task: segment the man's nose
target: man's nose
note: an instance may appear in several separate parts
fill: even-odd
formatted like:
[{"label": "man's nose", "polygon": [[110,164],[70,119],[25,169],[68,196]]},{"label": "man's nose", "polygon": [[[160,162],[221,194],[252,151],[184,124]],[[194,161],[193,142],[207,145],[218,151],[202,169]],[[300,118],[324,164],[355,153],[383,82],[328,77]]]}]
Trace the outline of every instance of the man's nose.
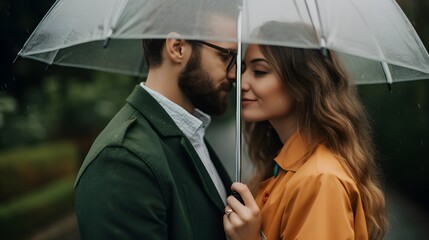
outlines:
[{"label": "man's nose", "polygon": [[236,82],[237,78],[236,80],[237,74],[236,75],[237,68],[235,63],[227,73],[227,79],[231,82]]}]

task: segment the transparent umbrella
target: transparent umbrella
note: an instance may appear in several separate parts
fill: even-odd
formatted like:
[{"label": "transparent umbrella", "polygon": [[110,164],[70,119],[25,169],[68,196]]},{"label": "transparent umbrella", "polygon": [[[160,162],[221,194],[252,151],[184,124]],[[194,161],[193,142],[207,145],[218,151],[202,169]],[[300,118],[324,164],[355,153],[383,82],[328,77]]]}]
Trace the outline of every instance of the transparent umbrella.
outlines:
[{"label": "transparent umbrella", "polygon": [[238,18],[238,4],[234,1],[222,0],[218,1],[204,0],[178,0],[174,1],[160,0],[58,0],[49,11],[31,35],[18,55],[22,57],[34,59],[50,64],[69,66],[107,71],[111,72],[144,77],[146,72],[141,39],[160,38],[167,38],[170,32],[176,32],[184,39],[195,39],[236,41],[236,35],[230,35],[222,31],[222,23],[214,27],[207,24],[207,16],[213,13],[229,13],[228,17]]},{"label": "transparent umbrella", "polygon": [[[243,5],[242,38],[243,42],[304,48],[311,48],[330,49],[337,53],[342,59],[352,78],[358,84],[379,83],[386,82],[390,84],[395,82],[429,78],[429,56],[420,39],[404,13],[394,0],[267,0],[263,1],[253,0],[244,0]],[[279,28],[269,34],[259,35],[256,30],[263,24],[270,21],[289,23],[288,27]]]},{"label": "transparent umbrella", "polygon": [[[226,3],[234,1],[192,0],[179,0],[173,1],[155,0],[58,0],[32,34],[18,55],[23,57],[36,59],[46,63],[95,69],[144,77],[146,71],[140,39],[147,38],[166,38],[171,31],[179,32],[184,39],[197,39],[234,41],[241,40],[245,43],[256,43],[308,48],[325,48],[333,50],[341,54],[356,83],[373,83],[403,81],[428,78],[429,72],[429,58],[427,52],[407,18],[394,0],[238,0],[234,3]],[[233,12],[240,4],[242,9],[241,34],[237,36],[230,36],[222,32],[222,24],[216,30],[206,25],[204,19],[211,12]],[[283,29],[266,37],[254,34],[256,29],[264,23],[273,21],[306,23],[310,28]],[[283,31],[288,31],[288,37],[284,37]]]},{"label": "transparent umbrella", "polygon": [[[421,79],[429,79],[429,56],[421,41],[406,16],[394,0],[240,0],[236,2],[229,0],[179,0],[173,1],[151,0],[58,0],[30,37],[18,56],[35,59],[46,63],[102,70],[138,76],[144,76],[146,72],[141,42],[142,38],[166,38],[171,31],[177,32],[185,39],[232,41],[305,48],[330,49],[339,55],[355,83],[362,84],[387,82],[389,86],[394,82]],[[210,11],[227,13],[236,10],[237,6],[241,10],[236,14],[237,34],[233,36],[223,32],[221,22],[214,30],[206,25],[204,20]],[[241,180],[241,124],[240,111],[241,87],[240,74],[237,74],[236,159],[236,180]],[[271,21],[290,23],[288,27],[276,29],[269,34],[258,34],[259,26]],[[241,48],[239,43],[237,73],[241,73]]]}]

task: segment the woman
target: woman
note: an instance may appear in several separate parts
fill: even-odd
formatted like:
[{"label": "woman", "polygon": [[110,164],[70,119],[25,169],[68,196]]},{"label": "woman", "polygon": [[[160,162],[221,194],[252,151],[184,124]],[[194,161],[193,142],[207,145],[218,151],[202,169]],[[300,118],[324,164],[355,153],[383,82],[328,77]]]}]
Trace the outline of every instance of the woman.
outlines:
[{"label": "woman", "polygon": [[[261,234],[269,240],[282,239],[382,239],[387,225],[384,196],[379,186],[378,171],[374,157],[374,149],[370,133],[370,129],[363,107],[358,99],[355,86],[351,85],[334,54],[329,52],[323,54],[321,50],[258,45],[249,45],[244,58],[245,70],[242,77],[242,117],[246,121],[245,134],[251,160],[255,166],[256,174],[249,185],[256,196],[254,201],[248,187],[240,183],[234,183],[231,189],[238,192],[243,198],[245,206],[232,197],[228,197],[224,220],[224,226],[229,239],[261,239]],[[283,23],[270,22],[261,28],[260,34],[268,36],[273,28],[277,31],[283,27]]]}]

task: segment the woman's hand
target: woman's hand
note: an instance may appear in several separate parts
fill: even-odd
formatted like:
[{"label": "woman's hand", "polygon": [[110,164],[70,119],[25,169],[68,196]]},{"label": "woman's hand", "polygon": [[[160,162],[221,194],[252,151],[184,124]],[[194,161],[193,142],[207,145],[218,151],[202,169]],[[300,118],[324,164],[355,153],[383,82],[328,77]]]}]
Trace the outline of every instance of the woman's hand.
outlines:
[{"label": "woman's hand", "polygon": [[238,192],[241,196],[243,200],[245,205],[243,205],[234,197],[230,195],[227,199],[227,205],[225,209],[225,214],[223,219],[224,223],[224,228],[228,239],[233,240],[238,240],[242,239],[251,240],[260,240],[261,218],[260,212],[258,207],[250,191],[247,186],[238,182],[234,182],[231,187],[232,190]]}]

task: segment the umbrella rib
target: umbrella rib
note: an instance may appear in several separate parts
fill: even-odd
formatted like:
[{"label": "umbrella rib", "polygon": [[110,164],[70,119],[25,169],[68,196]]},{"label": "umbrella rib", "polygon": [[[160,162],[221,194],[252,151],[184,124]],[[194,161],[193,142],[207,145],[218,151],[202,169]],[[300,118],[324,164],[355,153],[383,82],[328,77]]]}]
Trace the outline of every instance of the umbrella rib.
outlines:
[{"label": "umbrella rib", "polygon": [[119,19],[123,12],[125,8],[128,3],[128,0],[120,0],[122,1],[120,7],[119,5],[119,9],[113,17],[111,25],[104,42],[103,45],[104,48],[107,48],[108,45],[112,36]]},{"label": "umbrella rib", "polygon": [[54,63],[56,58],[58,54],[60,49],[58,49],[54,51],[55,53],[53,57],[49,63],[51,65]]},{"label": "umbrella rib", "polygon": [[[319,37],[320,39],[320,37],[315,26],[315,22],[314,21],[308,5],[308,0],[303,1],[305,2],[306,8],[310,18],[311,24],[312,22],[312,26],[314,30],[314,31]],[[297,1],[294,1],[295,3],[296,8],[298,8],[296,2]]]},{"label": "umbrella rib", "polygon": [[[380,62],[390,90],[390,85],[391,85],[393,81],[390,69],[386,61],[385,55],[384,54],[378,42],[376,37],[374,36],[373,32],[374,31],[370,31],[370,35],[371,37],[374,41],[378,51],[382,58],[382,62],[381,60]],[[370,30],[371,30],[371,26],[363,16],[363,15],[353,0],[349,1],[352,3],[362,20]]]},{"label": "umbrella rib", "polygon": [[60,1],[61,0],[56,0],[55,2],[45,15],[35,29],[27,40],[24,44],[22,48],[19,52],[18,55],[25,49],[28,43],[32,38],[33,36],[37,31],[44,21],[48,16],[51,12],[56,6]]},{"label": "umbrella rib", "polygon": [[321,34],[320,42],[322,49],[322,51],[325,57],[327,56],[326,45],[326,37],[325,32],[322,21],[321,17],[320,12],[318,1],[319,0],[315,0],[316,7],[317,13],[317,15],[319,22]]},{"label": "umbrella rib", "polygon": [[388,86],[388,88],[391,92],[391,85],[393,82],[392,75],[390,69],[388,65],[385,61],[381,61],[382,68],[385,75]]},{"label": "umbrella rib", "polygon": [[[374,36],[373,31],[370,31],[370,35],[371,37],[374,41],[376,46],[379,53],[383,59],[384,62],[386,60],[382,50],[381,49],[380,44],[378,42],[376,37]],[[371,29],[371,24],[369,24],[369,23],[362,14],[358,7],[356,5],[353,0],[349,1],[352,3],[362,20],[368,28],[369,29]]]},{"label": "umbrella rib", "polygon": [[317,32],[315,21],[310,10],[310,8],[308,4],[308,0],[303,1],[305,2],[306,8],[312,24],[314,31],[319,38],[319,43],[322,50],[322,52],[325,57],[327,56],[326,45],[326,38],[324,29],[322,24],[322,20],[320,14],[319,5],[317,1],[317,0],[314,1],[316,6],[317,15],[318,21],[319,19],[320,34],[318,34],[318,30]]}]

